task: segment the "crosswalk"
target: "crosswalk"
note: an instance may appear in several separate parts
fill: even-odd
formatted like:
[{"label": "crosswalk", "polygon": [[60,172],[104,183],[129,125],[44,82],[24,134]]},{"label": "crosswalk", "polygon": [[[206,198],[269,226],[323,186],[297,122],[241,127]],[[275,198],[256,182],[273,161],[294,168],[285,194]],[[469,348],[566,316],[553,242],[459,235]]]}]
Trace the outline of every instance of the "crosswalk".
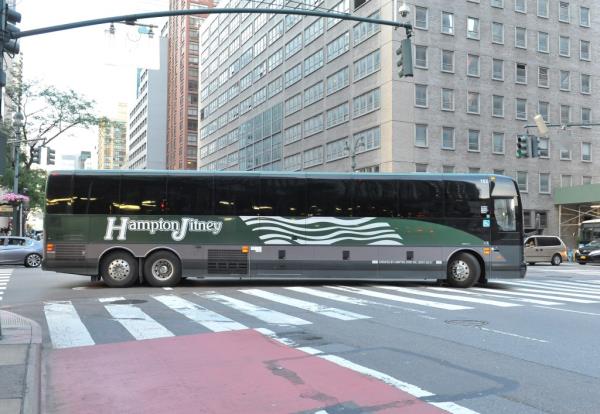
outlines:
[{"label": "crosswalk", "polygon": [[110,341],[142,340],[169,337],[185,333],[218,332],[286,326],[303,326],[326,321],[330,323],[357,323],[377,318],[383,308],[423,314],[436,311],[467,312],[480,308],[497,309],[521,308],[534,305],[538,308],[559,309],[572,308],[572,312],[583,313],[589,309],[577,306],[600,303],[600,280],[572,280],[527,279],[495,282],[486,287],[476,287],[469,289],[455,289],[425,284],[374,284],[287,286],[230,289],[218,291],[179,289],[147,295],[136,295],[134,300],[123,296],[48,302],[44,304],[43,311],[50,339],[54,348],[89,346],[108,341],[99,330],[111,324],[118,333],[110,337]]},{"label": "crosswalk", "polygon": [[12,274],[12,269],[0,269],[0,301],[2,301],[4,294],[6,290]]}]

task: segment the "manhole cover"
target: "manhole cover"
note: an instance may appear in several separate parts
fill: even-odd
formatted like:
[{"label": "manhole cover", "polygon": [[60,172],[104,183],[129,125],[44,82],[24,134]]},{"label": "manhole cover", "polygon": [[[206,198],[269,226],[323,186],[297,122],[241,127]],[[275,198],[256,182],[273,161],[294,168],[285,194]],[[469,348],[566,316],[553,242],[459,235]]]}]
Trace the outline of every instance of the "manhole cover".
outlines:
[{"label": "manhole cover", "polygon": [[140,304],[148,302],[146,301],[148,300],[132,299],[120,299],[122,300],[117,300],[109,302],[107,303],[114,304],[121,304],[125,305],[130,304]]},{"label": "manhole cover", "polygon": [[472,327],[480,327],[488,324],[489,323],[485,321],[475,320],[447,320],[445,321],[448,325],[449,324]]}]

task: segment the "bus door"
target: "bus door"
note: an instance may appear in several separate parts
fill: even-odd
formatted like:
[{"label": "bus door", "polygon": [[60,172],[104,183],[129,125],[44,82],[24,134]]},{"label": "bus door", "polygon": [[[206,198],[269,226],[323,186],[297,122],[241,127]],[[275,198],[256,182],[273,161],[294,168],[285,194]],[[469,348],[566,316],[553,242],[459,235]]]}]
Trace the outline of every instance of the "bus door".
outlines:
[{"label": "bus door", "polygon": [[524,277],[523,241],[520,198],[515,183],[511,179],[490,179],[492,208],[491,213],[491,271],[488,277],[501,278]]}]

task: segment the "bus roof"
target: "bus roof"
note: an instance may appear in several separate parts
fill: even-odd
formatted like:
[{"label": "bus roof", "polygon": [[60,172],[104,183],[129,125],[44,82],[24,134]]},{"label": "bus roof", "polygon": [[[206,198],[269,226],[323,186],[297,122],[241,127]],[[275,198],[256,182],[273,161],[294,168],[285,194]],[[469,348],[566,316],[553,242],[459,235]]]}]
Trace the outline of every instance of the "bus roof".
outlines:
[{"label": "bus roof", "polygon": [[291,177],[304,178],[308,177],[321,178],[336,178],[353,177],[368,178],[372,179],[377,178],[428,178],[433,180],[487,178],[494,177],[497,179],[515,181],[511,177],[500,175],[491,174],[443,173],[369,173],[335,172],[299,172],[277,171],[208,171],[186,170],[54,170],[49,175],[99,175],[150,176],[162,175],[171,176],[238,176],[242,175],[253,176],[278,177]]},{"label": "bus roof", "polygon": [[600,224],[600,219],[593,219],[589,220],[586,220],[581,222],[581,224]]}]

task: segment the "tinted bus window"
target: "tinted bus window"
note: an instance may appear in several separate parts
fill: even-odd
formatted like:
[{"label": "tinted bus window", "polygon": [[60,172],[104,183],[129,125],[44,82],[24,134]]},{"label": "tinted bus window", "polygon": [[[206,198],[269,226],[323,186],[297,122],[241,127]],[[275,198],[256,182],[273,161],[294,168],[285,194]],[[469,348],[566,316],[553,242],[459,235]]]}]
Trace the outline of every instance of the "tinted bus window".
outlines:
[{"label": "tinted bus window", "polygon": [[214,215],[213,198],[213,177],[206,176],[196,177],[187,177],[168,177],[167,210],[169,214],[186,215]]},{"label": "tinted bus window", "polygon": [[165,211],[166,205],[166,177],[154,177],[150,176],[136,177],[122,176],[121,181],[121,197],[117,209],[122,214],[139,214],[148,215],[152,214],[157,215]]},{"label": "tinted bus window", "polygon": [[73,214],[87,214],[88,210],[88,204],[90,196],[90,189],[91,179],[89,176],[85,176],[75,175],[73,181]]},{"label": "tinted bus window", "polygon": [[120,204],[119,192],[120,184],[120,176],[96,176],[91,178],[90,197],[89,201],[88,214],[118,214],[117,206]]},{"label": "tinted bus window", "polygon": [[443,213],[443,200],[442,183],[435,181],[398,180],[398,217],[411,218],[422,218],[441,217]]},{"label": "tinted bus window", "polygon": [[482,216],[482,205],[487,206],[487,199],[489,199],[489,184],[485,184],[479,185],[479,182],[463,180],[445,181],[445,217],[470,218],[476,217],[478,218]]},{"label": "tinted bus window", "polygon": [[398,202],[397,181],[393,180],[381,180],[377,179],[369,180],[358,179],[354,181],[354,216],[359,217],[396,217],[398,210]]},{"label": "tinted bus window", "polygon": [[72,199],[73,195],[72,190],[72,175],[50,175],[48,181],[47,190],[46,213],[51,214],[70,214],[72,211]]},{"label": "tinted bus window", "polygon": [[223,176],[214,176],[214,191],[215,215],[258,215],[259,187],[260,182],[257,177]]},{"label": "tinted bus window", "polygon": [[306,201],[306,182],[303,178],[271,177],[260,178],[261,186],[261,190],[259,210],[259,214],[265,216],[298,216],[305,217],[307,214]]},{"label": "tinted bus window", "polygon": [[349,217],[353,216],[352,211],[353,207],[352,184],[352,180],[334,179],[307,179],[308,187],[308,212],[309,216],[328,216]]}]

